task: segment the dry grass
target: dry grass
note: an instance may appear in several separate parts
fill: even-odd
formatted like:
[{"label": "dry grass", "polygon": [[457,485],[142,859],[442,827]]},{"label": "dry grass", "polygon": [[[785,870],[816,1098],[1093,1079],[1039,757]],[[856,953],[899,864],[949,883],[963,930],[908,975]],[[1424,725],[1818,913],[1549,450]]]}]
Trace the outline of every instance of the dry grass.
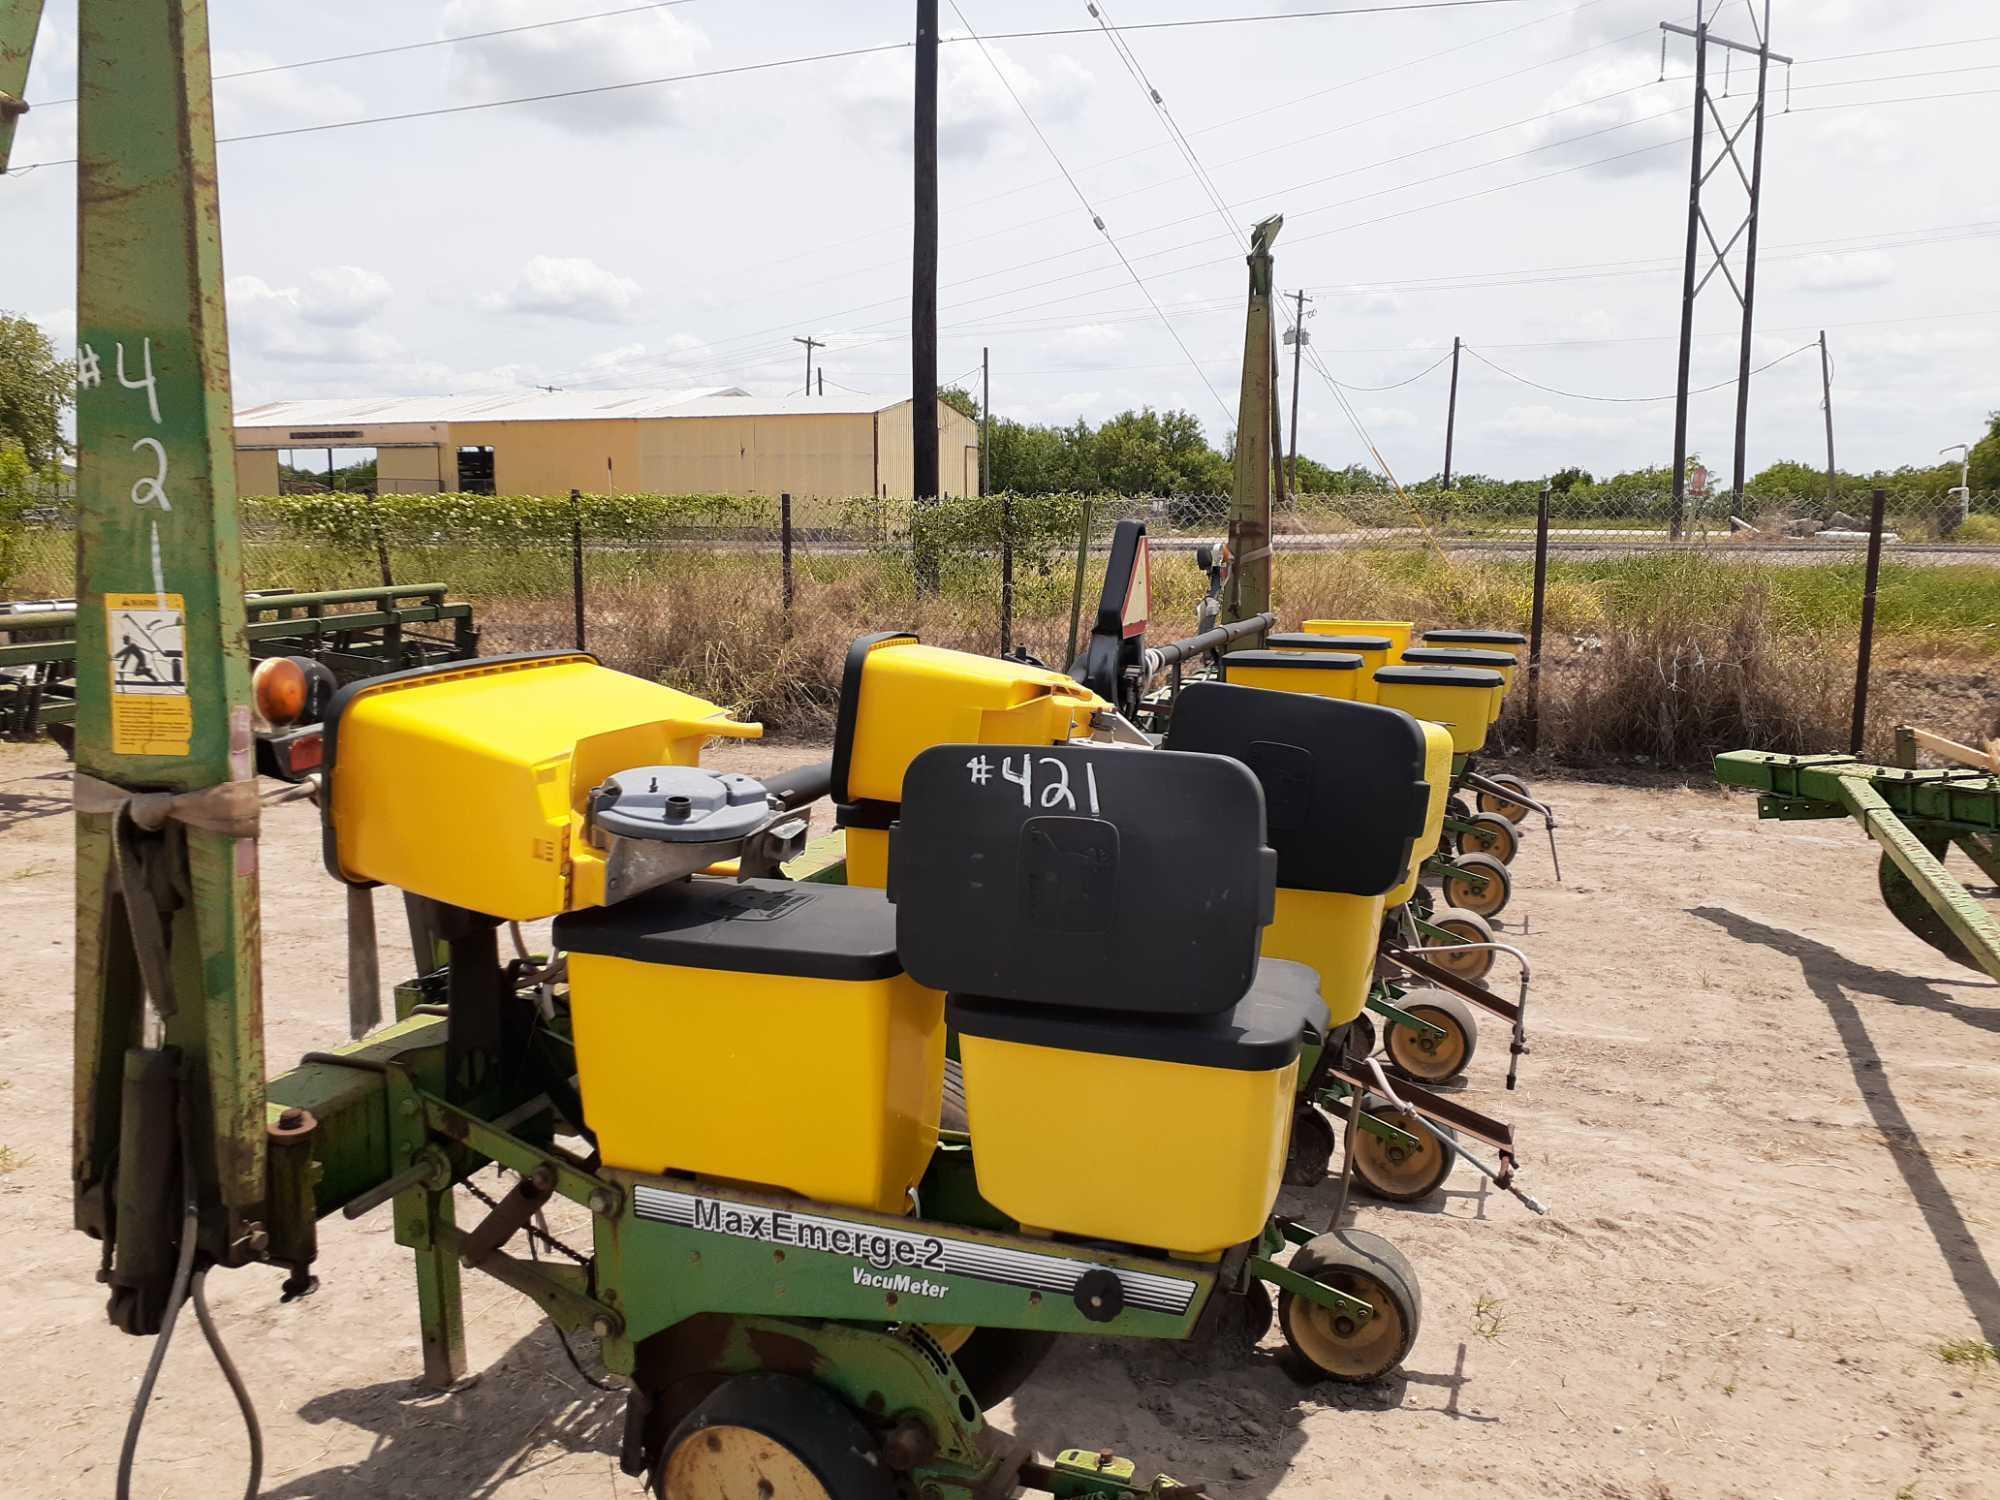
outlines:
[{"label": "dry grass", "polygon": [[[1801,753],[1845,748],[1861,578],[1853,562],[1784,566],[1696,552],[1553,561],[1547,591],[1541,734],[1542,754],[1579,767],[1626,761],[1698,769],[1718,750],[1748,747]],[[791,615],[786,618],[776,551],[687,546],[603,547],[587,555],[587,644],[610,664],[685,687],[790,735],[822,735],[831,723],[842,657],[852,638],[875,629],[912,629],[932,643],[991,653],[999,648],[999,564],[991,557],[951,558],[937,593],[919,596],[906,553],[800,550]],[[1980,741],[2000,727],[1990,706],[2000,679],[2000,568],[1898,564],[1884,569],[1869,748],[1884,754],[1898,719]],[[1359,548],[1278,555],[1278,608],[1288,627],[1315,617],[1408,617],[1423,626],[1470,623],[1525,629],[1531,604],[1532,569],[1522,558],[1444,559],[1426,549]],[[390,560],[397,579],[439,579],[474,604],[488,652],[573,645],[570,560],[564,547],[515,548],[399,547]],[[1017,567],[1013,641],[1050,664],[1064,660],[1073,576],[1072,555],[1058,553]],[[297,541],[257,541],[246,548],[246,577],[253,586],[340,587],[377,583],[375,560]],[[1190,630],[1204,582],[1187,554],[1159,552],[1154,561],[1153,633],[1166,638]],[[70,553],[53,545],[40,548],[15,593],[68,593]],[[1516,690],[1499,737],[1520,745],[1526,693]],[[1083,590],[1086,629],[1105,563],[1094,555]]]}]

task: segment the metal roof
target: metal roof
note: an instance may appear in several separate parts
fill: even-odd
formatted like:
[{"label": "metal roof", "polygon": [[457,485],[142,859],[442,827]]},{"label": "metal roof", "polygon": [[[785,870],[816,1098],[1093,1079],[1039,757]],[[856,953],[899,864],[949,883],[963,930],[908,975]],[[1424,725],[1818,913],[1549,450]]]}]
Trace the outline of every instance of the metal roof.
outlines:
[{"label": "metal roof", "polygon": [[827,396],[752,397],[745,395],[717,394],[680,404],[658,415],[669,417],[773,416],[803,414],[861,415],[878,413],[906,403],[908,397],[885,400],[879,397]]},{"label": "metal roof", "polygon": [[655,388],[506,392],[463,395],[398,397],[344,397],[272,402],[237,410],[234,420],[238,426],[303,427],[338,427],[398,423],[421,424],[486,421],[602,420],[660,417],[694,400],[747,397],[741,387],[708,387],[674,390]]}]

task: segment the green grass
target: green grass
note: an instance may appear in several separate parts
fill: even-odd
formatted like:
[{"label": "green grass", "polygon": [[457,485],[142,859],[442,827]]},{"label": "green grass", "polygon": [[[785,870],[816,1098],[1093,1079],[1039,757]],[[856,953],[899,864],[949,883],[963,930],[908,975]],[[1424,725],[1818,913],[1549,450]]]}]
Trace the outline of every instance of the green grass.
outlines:
[{"label": "green grass", "polygon": [[1981,1371],[2000,1362],[2000,1348],[1981,1339],[1966,1338],[1941,1343],[1936,1351],[1941,1361],[1951,1366]]},{"label": "green grass", "polygon": [[30,1164],[32,1159],[8,1146],[0,1143],[0,1175],[7,1175]]}]

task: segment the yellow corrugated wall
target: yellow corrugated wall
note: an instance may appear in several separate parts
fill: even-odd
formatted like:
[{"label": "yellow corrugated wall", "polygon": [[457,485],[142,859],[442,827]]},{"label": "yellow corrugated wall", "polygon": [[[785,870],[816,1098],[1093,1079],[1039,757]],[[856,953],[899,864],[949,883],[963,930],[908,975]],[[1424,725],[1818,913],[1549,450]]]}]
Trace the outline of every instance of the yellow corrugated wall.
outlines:
[{"label": "yellow corrugated wall", "polygon": [[588,493],[631,492],[646,489],[640,457],[640,427],[645,424],[633,419],[451,423],[446,469],[452,469],[458,447],[490,446],[494,449],[496,493],[521,495],[563,495],[574,487]]},{"label": "yellow corrugated wall", "polygon": [[266,496],[279,494],[279,453],[275,450],[252,450],[238,449],[235,454],[235,466],[237,493],[241,496]]}]

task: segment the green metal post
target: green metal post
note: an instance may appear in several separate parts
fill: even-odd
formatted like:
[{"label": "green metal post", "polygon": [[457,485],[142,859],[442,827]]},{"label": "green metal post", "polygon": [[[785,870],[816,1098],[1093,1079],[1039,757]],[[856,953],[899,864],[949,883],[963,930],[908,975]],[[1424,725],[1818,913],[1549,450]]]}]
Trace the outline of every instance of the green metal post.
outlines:
[{"label": "green metal post", "polygon": [[[1273,474],[1272,444],[1266,435],[1273,430],[1275,407],[1272,245],[1282,225],[1282,217],[1276,215],[1256,225],[1248,258],[1250,284],[1235,449],[1235,482],[1227,536],[1232,568],[1220,622],[1231,623],[1268,611],[1271,597],[1271,509]],[[1247,648],[1261,643],[1256,638],[1246,638],[1239,644]]]},{"label": "green metal post", "polygon": [[[449,1163],[437,1159],[432,1180],[395,1194],[393,1211],[395,1242],[414,1251],[420,1330],[424,1365],[423,1384],[434,1389],[447,1389],[464,1377],[467,1367],[461,1281]],[[422,1104],[409,1077],[399,1069],[389,1070],[384,1098],[391,1113],[392,1158],[397,1172],[419,1166],[437,1150],[429,1144]]]},{"label": "green metal post", "polygon": [[[206,13],[202,0],[85,0],[79,22],[77,770],[125,789],[191,791],[255,777],[233,471],[230,394]],[[226,1262],[243,1258],[244,1232],[264,1199],[266,1149],[255,842],[191,827],[168,834],[162,856],[188,897],[171,919],[170,950],[177,1006],[163,1037],[189,1060],[205,1250]],[[76,1166],[79,1218],[86,1218],[115,1144],[116,1080],[102,1065],[136,1037],[141,1005],[127,939],[106,922],[114,817],[78,816]]]},{"label": "green metal post", "polygon": [[0,0],[0,174],[6,171],[19,117],[26,112],[25,89],[42,7],[42,0]]}]

